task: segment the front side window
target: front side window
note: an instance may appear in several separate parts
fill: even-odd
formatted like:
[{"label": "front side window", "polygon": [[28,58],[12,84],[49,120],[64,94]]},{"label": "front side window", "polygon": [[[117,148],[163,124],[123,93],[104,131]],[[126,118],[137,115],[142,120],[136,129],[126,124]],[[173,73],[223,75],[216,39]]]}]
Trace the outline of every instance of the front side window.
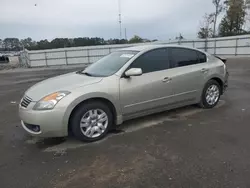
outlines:
[{"label": "front side window", "polygon": [[171,56],[171,63],[173,67],[180,67],[192,65],[199,63],[199,59],[196,51],[194,50],[182,48],[171,48],[170,52]]},{"label": "front side window", "polygon": [[124,50],[125,51],[120,51],[114,52],[108,55],[96,62],[91,65],[85,69],[82,73],[90,76],[101,77],[105,77],[110,76],[117,72],[121,68],[133,57],[138,53],[138,51],[134,51]]},{"label": "front side window", "polygon": [[167,48],[161,48],[163,49],[158,49],[147,52],[139,57],[134,61],[130,67],[131,68],[141,68],[143,73],[143,74],[153,72],[169,69],[169,60],[168,55]]}]

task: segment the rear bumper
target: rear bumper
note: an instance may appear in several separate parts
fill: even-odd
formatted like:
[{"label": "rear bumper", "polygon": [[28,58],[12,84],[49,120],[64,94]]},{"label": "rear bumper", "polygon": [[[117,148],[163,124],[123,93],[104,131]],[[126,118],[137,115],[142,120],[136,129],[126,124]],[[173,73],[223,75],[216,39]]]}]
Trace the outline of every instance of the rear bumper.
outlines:
[{"label": "rear bumper", "polygon": [[228,87],[229,82],[228,84],[229,73],[227,72],[226,74],[225,81],[223,85],[223,93],[225,93]]}]

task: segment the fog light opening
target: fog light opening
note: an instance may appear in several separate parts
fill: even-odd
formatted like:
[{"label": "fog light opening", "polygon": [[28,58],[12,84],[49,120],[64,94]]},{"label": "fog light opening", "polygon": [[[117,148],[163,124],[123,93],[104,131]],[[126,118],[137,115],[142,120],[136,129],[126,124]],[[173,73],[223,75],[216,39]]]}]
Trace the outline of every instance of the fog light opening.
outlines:
[{"label": "fog light opening", "polygon": [[40,126],[36,125],[28,124],[24,123],[25,126],[30,130],[34,132],[40,132]]}]

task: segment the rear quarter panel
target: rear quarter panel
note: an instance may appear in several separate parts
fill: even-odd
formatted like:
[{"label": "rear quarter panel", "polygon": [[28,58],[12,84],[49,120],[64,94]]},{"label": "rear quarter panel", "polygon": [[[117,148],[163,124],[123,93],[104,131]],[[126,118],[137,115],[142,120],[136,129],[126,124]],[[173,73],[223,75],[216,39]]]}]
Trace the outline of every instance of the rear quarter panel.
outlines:
[{"label": "rear quarter panel", "polygon": [[206,65],[209,70],[208,74],[206,75],[205,80],[206,82],[211,79],[216,78],[218,78],[222,80],[222,82],[225,82],[226,74],[227,70],[226,72],[226,65],[220,60],[215,57],[211,56],[209,56],[208,59],[208,61]]}]

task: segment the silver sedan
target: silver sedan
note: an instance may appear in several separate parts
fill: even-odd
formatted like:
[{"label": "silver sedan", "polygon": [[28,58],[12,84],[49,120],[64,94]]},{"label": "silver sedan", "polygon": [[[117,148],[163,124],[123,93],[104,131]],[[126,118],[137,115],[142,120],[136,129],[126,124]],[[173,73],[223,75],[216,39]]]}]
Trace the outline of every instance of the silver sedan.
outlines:
[{"label": "silver sedan", "polygon": [[70,130],[77,139],[84,141],[95,141],[103,138],[111,128],[122,123],[127,120],[171,109],[193,104],[198,104],[203,108],[213,108],[217,104],[227,85],[228,76],[225,61],[199,50],[180,46],[164,45],[152,45],[150,46],[138,46],[117,51],[112,53],[86,68],[87,69],[55,77],[41,82],[35,85],[26,91],[19,106],[19,113],[22,125],[25,130],[33,136],[50,137],[62,137],[67,136]]}]

